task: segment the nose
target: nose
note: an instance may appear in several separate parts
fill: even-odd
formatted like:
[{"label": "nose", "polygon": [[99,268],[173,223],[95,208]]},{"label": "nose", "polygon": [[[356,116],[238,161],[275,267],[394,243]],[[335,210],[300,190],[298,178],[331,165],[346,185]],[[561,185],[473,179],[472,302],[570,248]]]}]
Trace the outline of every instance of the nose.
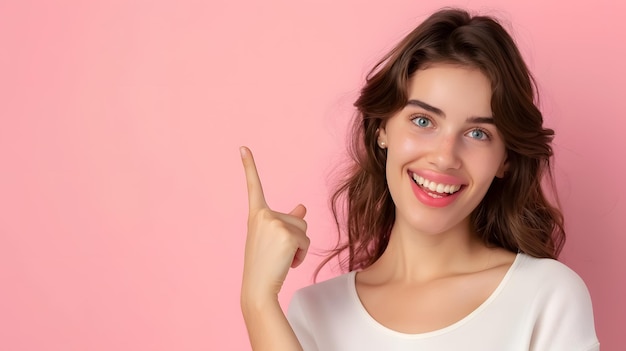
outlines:
[{"label": "nose", "polygon": [[461,164],[461,160],[459,156],[459,142],[454,135],[441,135],[438,142],[433,145],[434,147],[430,152],[428,161],[440,170],[458,169]]}]

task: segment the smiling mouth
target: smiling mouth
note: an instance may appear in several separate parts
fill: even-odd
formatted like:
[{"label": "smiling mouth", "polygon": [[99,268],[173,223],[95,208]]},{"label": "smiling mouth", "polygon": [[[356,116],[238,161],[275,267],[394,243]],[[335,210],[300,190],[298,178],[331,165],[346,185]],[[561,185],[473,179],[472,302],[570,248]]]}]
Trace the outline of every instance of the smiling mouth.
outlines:
[{"label": "smiling mouth", "polygon": [[454,185],[438,183],[431,181],[420,176],[412,172],[412,180],[423,190],[430,196],[434,198],[441,198],[449,196],[457,192],[461,189],[462,185],[458,184]]}]

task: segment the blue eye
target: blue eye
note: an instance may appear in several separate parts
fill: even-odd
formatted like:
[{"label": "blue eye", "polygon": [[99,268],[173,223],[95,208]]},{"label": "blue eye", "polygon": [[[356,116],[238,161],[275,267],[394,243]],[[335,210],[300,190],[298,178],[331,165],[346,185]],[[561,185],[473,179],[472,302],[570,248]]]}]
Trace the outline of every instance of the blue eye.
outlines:
[{"label": "blue eye", "polygon": [[481,140],[487,140],[489,139],[489,135],[484,131],[480,129],[474,129],[469,132],[469,136],[474,139]]},{"label": "blue eye", "polygon": [[412,120],[413,123],[422,128],[425,128],[430,126],[431,125],[431,121],[428,118],[424,117],[417,117]]}]

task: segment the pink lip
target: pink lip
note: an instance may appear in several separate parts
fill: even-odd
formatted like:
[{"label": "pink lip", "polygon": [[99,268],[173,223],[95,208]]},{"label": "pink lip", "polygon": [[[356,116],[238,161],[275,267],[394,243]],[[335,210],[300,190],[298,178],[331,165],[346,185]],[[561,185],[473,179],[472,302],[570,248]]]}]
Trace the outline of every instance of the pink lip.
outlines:
[{"label": "pink lip", "polygon": [[[455,201],[459,194],[463,191],[465,187],[461,187],[461,189],[453,194],[438,198],[431,197],[428,192],[417,184],[412,178],[411,170],[409,172],[409,176],[412,189],[417,199],[425,205],[431,207],[441,208],[449,205]],[[453,185],[464,184],[464,182],[457,177],[446,175],[424,170],[421,170],[413,173],[437,183]]]}]

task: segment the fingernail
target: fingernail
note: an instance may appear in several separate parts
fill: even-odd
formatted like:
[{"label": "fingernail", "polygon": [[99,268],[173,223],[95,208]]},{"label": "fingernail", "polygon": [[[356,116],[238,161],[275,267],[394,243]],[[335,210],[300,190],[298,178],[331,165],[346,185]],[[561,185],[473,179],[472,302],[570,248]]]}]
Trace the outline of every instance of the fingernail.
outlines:
[{"label": "fingernail", "polygon": [[241,157],[245,157],[246,155],[246,148],[242,146],[238,149],[240,150]]}]

